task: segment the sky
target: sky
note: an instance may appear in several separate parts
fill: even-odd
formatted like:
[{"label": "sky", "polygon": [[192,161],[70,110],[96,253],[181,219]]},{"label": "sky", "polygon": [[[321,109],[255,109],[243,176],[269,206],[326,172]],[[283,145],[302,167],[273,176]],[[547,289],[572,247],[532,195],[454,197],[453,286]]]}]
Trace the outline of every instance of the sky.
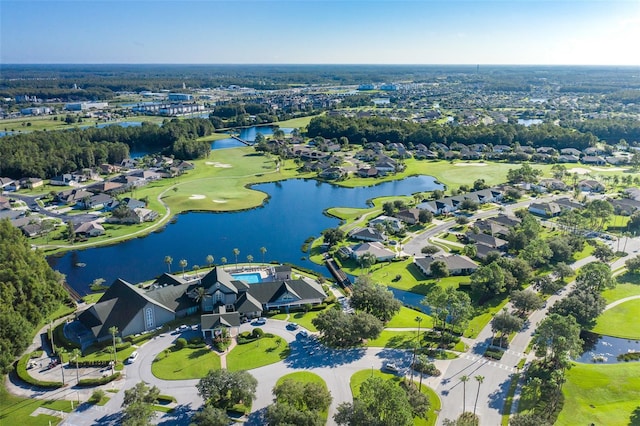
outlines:
[{"label": "sky", "polygon": [[398,1],[394,0],[195,0],[41,0],[0,0],[0,64],[106,63],[247,64],[494,64],[517,65],[640,65],[640,0],[499,0],[495,1],[429,0]]}]

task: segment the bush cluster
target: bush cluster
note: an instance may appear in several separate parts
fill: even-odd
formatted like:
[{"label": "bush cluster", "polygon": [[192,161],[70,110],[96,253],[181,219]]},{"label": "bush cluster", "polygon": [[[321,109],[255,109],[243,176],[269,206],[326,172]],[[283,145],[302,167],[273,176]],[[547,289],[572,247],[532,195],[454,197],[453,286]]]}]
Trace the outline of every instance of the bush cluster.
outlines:
[{"label": "bush cluster", "polygon": [[[99,368],[106,367],[110,365],[110,361],[106,360],[88,360],[84,361],[80,361],[77,363],[78,367],[78,368],[95,367]],[[76,367],[76,362],[74,361],[70,363],[70,366],[74,368]]]},{"label": "bush cluster", "polygon": [[40,387],[52,389],[59,388],[64,386],[62,382],[57,382],[41,381],[34,378],[29,374],[26,367],[28,362],[31,357],[31,354],[25,354],[16,364],[16,372],[19,378],[23,381],[29,384]]},{"label": "bush cluster", "polygon": [[112,375],[107,376],[99,378],[82,379],[78,382],[78,386],[82,386],[86,387],[103,385],[115,380],[119,378],[121,373],[117,372]]},{"label": "bush cluster", "polygon": [[504,353],[504,351],[499,349],[493,348],[487,348],[484,354],[485,357],[491,358],[495,360],[501,360],[502,357]]}]

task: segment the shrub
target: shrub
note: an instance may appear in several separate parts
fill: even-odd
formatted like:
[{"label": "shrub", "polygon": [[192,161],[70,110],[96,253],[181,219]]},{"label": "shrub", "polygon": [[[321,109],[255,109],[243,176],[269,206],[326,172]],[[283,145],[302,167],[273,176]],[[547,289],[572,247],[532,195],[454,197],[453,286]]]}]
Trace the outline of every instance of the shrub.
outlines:
[{"label": "shrub", "polygon": [[490,358],[497,360],[501,360],[502,357],[504,353],[502,350],[494,348],[489,348],[485,351],[484,356]]},{"label": "shrub", "polygon": [[421,252],[424,254],[434,254],[439,252],[440,250],[437,246],[431,245],[427,245],[423,247],[422,246]]},{"label": "shrub", "polygon": [[118,352],[129,348],[133,345],[132,344],[131,342],[124,342],[120,343],[117,343],[116,346],[116,351],[118,351]]},{"label": "shrub", "polygon": [[105,392],[100,389],[96,389],[92,394],[88,401],[89,403],[94,404],[98,404],[105,396]]},{"label": "shrub", "polygon": [[260,328],[255,328],[252,333],[252,336],[255,338],[259,338],[263,337],[264,333],[264,331]]},{"label": "shrub", "polygon": [[120,377],[121,372],[117,372],[112,375],[105,376],[100,378],[82,379],[78,382],[78,386],[84,386],[86,387],[103,385],[109,383],[114,380]]},{"label": "shrub", "polygon": [[176,350],[180,350],[187,346],[187,340],[184,338],[178,338],[176,341],[175,346]]},{"label": "shrub", "polygon": [[176,403],[177,401],[175,397],[168,395],[164,395],[162,394],[157,397],[157,403],[163,405],[169,404],[172,403]]},{"label": "shrub", "polygon": [[626,361],[624,362],[633,361],[639,361],[640,359],[640,352],[629,352],[627,353],[621,354],[617,356],[617,360],[620,361]]},{"label": "shrub", "polygon": [[28,362],[30,358],[30,354],[25,354],[16,364],[16,372],[19,378],[23,381],[29,384],[40,387],[52,389],[59,388],[63,386],[62,382],[57,382],[41,381],[34,378],[30,376],[26,368]]}]

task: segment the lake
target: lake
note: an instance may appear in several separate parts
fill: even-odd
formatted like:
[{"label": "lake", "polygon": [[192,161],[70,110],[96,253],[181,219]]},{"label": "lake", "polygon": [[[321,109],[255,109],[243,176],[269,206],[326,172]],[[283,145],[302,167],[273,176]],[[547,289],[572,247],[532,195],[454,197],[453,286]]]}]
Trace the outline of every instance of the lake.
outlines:
[{"label": "lake", "polygon": [[[251,126],[240,130],[239,137],[245,141],[254,142],[258,133],[260,133],[264,136],[271,136],[276,128],[272,126]],[[239,147],[246,146],[241,142],[232,138],[227,138],[214,141],[211,145],[211,150],[222,149]],[[289,134],[295,129],[291,128],[280,128],[285,134]]]},{"label": "lake", "polygon": [[206,266],[206,255],[213,255],[217,264],[221,263],[221,258],[226,257],[229,264],[235,263],[233,248],[240,249],[239,262],[247,262],[247,255],[252,255],[255,261],[262,261],[261,246],[267,249],[265,260],[291,263],[329,275],[325,267],[302,259],[307,255],[300,250],[307,237],[318,237],[323,229],[339,226],[339,220],[322,213],[329,207],[366,207],[368,200],[385,195],[407,195],[443,188],[431,176],[416,176],[373,186],[357,188],[344,188],[312,180],[295,179],[279,182],[255,185],[251,188],[267,193],[269,198],[262,207],[245,211],[226,213],[186,213],[176,217],[176,222],[168,225],[161,231],[115,245],[68,252],[60,257],[51,256],[48,260],[52,267],[65,274],[70,285],[82,295],[89,292],[88,286],[95,278],[103,278],[109,283],[118,278],[134,283],[150,279],[166,271],[165,256],[173,257],[172,272],[180,271],[179,262],[182,258],[188,261],[188,271],[195,265]]},{"label": "lake", "polygon": [[582,355],[574,360],[583,363],[591,363],[595,362],[599,363],[610,364],[622,362],[617,360],[617,356],[629,352],[640,352],[640,341],[601,335],[585,331],[582,331],[580,337],[584,342]]}]

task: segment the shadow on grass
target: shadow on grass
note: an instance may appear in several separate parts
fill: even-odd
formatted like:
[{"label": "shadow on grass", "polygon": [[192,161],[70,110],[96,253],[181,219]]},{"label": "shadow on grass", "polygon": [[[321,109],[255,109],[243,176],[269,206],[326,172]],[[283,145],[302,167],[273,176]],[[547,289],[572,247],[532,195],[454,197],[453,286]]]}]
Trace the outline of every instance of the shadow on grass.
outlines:
[{"label": "shadow on grass", "polygon": [[176,406],[172,411],[168,413],[164,413],[159,419],[158,425],[188,425],[191,423],[191,419],[195,413],[195,410],[191,406],[191,404],[182,404]]},{"label": "shadow on grass", "polygon": [[385,345],[385,348],[403,349],[412,348],[412,342],[416,341],[416,336],[409,336],[397,335],[399,336],[394,336],[389,339]]},{"label": "shadow on grass", "polygon": [[189,354],[188,358],[191,359],[196,359],[202,356],[204,356],[208,354],[211,350],[207,348],[202,348]]},{"label": "shadow on grass", "polygon": [[640,406],[638,406],[632,413],[630,417],[629,424],[629,426],[640,426]]}]

